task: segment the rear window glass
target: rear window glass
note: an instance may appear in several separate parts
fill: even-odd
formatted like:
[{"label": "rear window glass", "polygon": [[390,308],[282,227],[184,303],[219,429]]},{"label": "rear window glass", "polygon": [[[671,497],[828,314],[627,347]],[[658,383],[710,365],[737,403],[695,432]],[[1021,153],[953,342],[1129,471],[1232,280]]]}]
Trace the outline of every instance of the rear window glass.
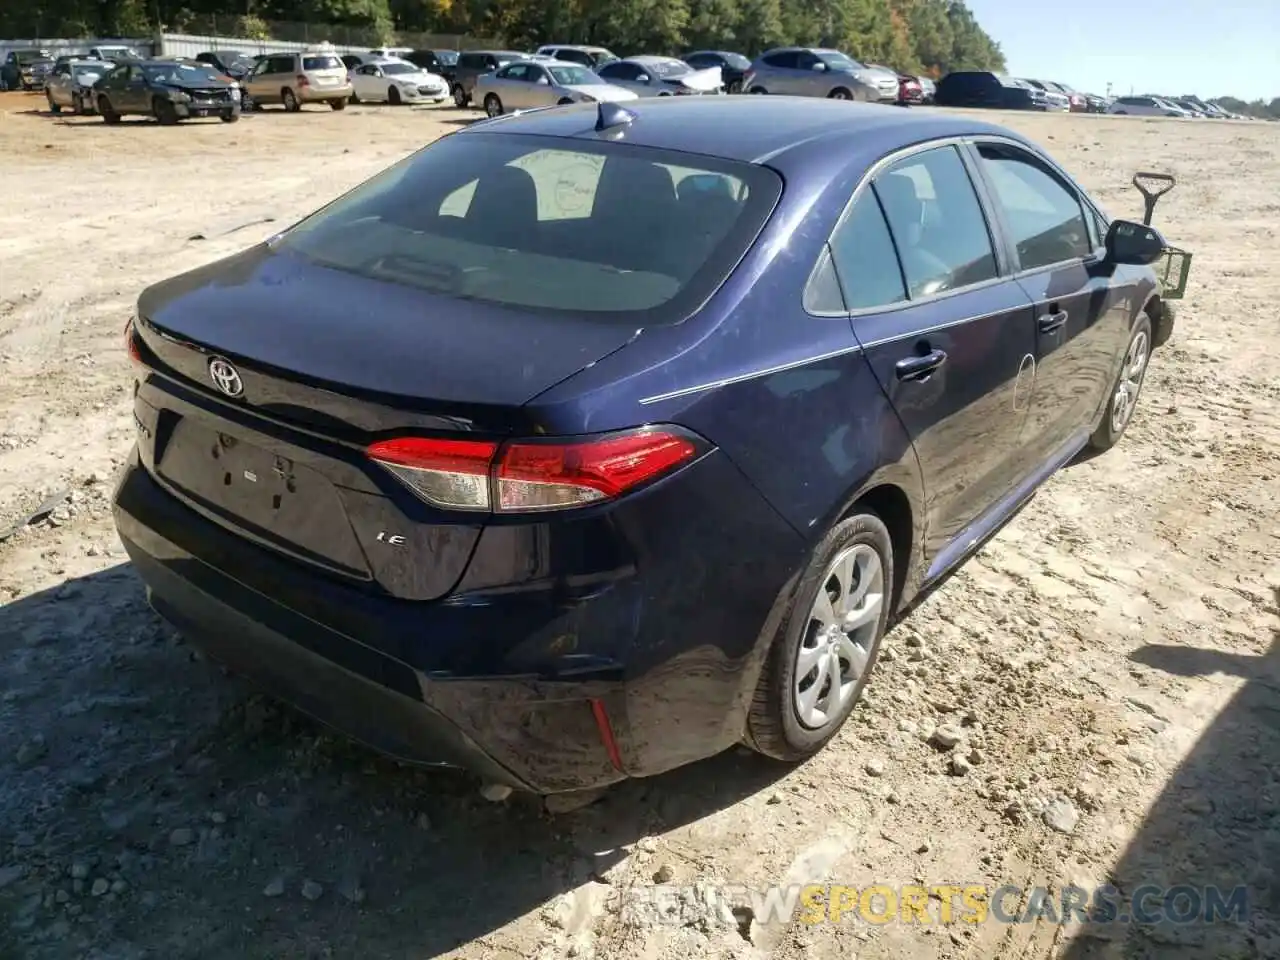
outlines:
[{"label": "rear window glass", "polygon": [[563,146],[547,147],[547,138],[480,132],[446,137],[378,176],[284,234],[277,245],[319,263],[372,278],[424,288],[445,295],[518,307],[571,313],[619,323],[678,322],[701,305],[736,265],[773,209],[781,190],[781,179],[764,167],[614,143],[565,141]]},{"label": "rear window glass", "polygon": [[336,56],[307,56],[303,58],[303,69],[308,71],[313,70],[336,69],[343,69],[343,62]]}]

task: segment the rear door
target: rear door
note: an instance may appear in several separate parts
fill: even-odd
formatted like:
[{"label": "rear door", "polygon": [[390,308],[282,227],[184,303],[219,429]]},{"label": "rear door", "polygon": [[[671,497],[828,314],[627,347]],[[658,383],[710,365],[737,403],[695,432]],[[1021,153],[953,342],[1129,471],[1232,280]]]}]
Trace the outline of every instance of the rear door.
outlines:
[{"label": "rear door", "polygon": [[1030,301],[1023,289],[1008,277],[959,147],[949,144],[910,153],[881,171],[859,194],[847,218],[832,240],[833,255],[856,335],[875,374],[914,443],[926,489],[927,551],[933,574],[966,552],[969,532],[1018,482],[1016,444],[1028,406],[1035,339]]},{"label": "rear door", "polygon": [[1129,310],[1113,294],[1103,263],[1093,214],[1072,183],[1042,157],[1005,141],[978,140],[973,149],[1003,234],[1007,237],[1016,279],[1034,302],[1036,318],[1036,382],[1021,445],[1039,462],[1053,457],[1058,450],[1083,440],[1110,385],[1116,356],[1127,344]]},{"label": "rear door", "polygon": [[769,68],[766,80],[763,85],[769,94],[796,94],[804,92],[797,81],[800,76],[797,66],[800,51],[788,50],[767,55],[763,61]]}]

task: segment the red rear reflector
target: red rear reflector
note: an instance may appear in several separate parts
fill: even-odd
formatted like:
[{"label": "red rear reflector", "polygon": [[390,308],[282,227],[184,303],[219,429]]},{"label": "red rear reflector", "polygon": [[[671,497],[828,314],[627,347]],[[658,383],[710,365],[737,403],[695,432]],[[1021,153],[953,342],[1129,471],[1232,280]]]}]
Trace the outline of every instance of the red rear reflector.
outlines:
[{"label": "red rear reflector", "polygon": [[300,86],[308,86],[310,82],[307,76],[303,74],[298,74],[295,79],[297,84]]},{"label": "red rear reflector", "polygon": [[695,458],[701,449],[696,441],[683,433],[657,427],[590,440],[509,442],[500,447],[496,442],[438,438],[402,438],[378,442],[368,449],[368,454],[428,503],[451,509],[520,512],[565,509],[615,498]]},{"label": "red rear reflector", "polygon": [[496,442],[425,438],[401,438],[374,443],[366,452],[423,499],[438,506],[466,510],[490,510],[489,480],[491,463],[497,450]]},{"label": "red rear reflector", "polygon": [[143,360],[137,342],[134,320],[130,319],[127,323],[125,329],[125,337],[127,354],[131,362],[139,365],[143,365]]},{"label": "red rear reflector", "polygon": [[504,447],[497,469],[498,511],[544,510],[575,506],[618,496],[695,456],[698,449],[691,440],[681,435],[660,431],[646,431],[589,441],[570,443],[512,443]]}]

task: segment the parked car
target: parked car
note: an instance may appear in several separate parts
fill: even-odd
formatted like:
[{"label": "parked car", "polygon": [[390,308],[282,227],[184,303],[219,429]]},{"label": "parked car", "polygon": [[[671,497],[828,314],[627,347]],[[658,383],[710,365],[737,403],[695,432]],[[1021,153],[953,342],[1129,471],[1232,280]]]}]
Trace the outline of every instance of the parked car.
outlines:
[{"label": "parked car", "polygon": [[146,59],[143,53],[131,46],[124,44],[102,44],[90,48],[87,56],[91,59],[105,60],[118,63],[125,61],[138,61]]},{"label": "parked car", "polygon": [[924,90],[918,78],[912,75],[902,74],[899,78],[899,93],[898,102],[904,104],[919,104],[924,102]]},{"label": "parked car", "polygon": [[540,58],[511,62],[492,73],[479,76],[474,87],[474,95],[489,116],[497,116],[510,111],[585,102],[619,102],[637,99],[635,92],[608,83],[590,70],[576,63],[548,58]]},{"label": "parked car", "polygon": [[427,72],[443,78],[447,81],[452,89],[453,73],[453,67],[456,63],[456,54],[452,51],[445,51],[454,55],[450,58],[451,62],[447,62],[436,50],[419,49],[412,51],[401,58],[418,66]]},{"label": "parked car", "polygon": [[1024,83],[1044,94],[1043,101],[1046,105],[1044,109],[1052,111],[1058,110],[1069,111],[1071,106],[1070,98],[1065,94],[1060,92],[1046,82],[1034,79],[1024,78],[1018,78]]},{"label": "parked car", "polygon": [[1198,105],[1186,98],[1167,98],[1167,101],[1175,106],[1180,108],[1193,118],[1207,118],[1211,115],[1202,106]]},{"label": "parked car", "polygon": [[897,81],[890,85],[879,75],[839,51],[822,48],[787,47],[769,50],[757,57],[743,81],[743,88],[750,94],[777,94],[875,102],[894,99],[897,95]]},{"label": "parked car", "polygon": [[334,110],[344,109],[353,91],[347,70],[339,56],[330,50],[323,49],[270,54],[255,65],[243,81],[255,109],[270,103],[280,103],[289,111],[299,111],[305,104],[326,103]]},{"label": "parked car", "polygon": [[935,102],[936,90],[936,83],[932,78],[924,76],[917,76],[917,79],[920,84],[922,92],[922,102],[926,104],[931,104]]},{"label": "parked car", "polygon": [[864,63],[865,67],[877,76],[877,85],[886,90],[889,90],[889,81],[893,80],[893,97],[882,97],[882,100],[902,102],[902,74],[894,68],[880,64]]},{"label": "parked car", "polygon": [[1050,109],[1046,92],[1021,80],[987,71],[957,71],[949,74],[936,83],[935,102],[940,106],[980,108],[1042,110]]},{"label": "parked car", "polygon": [[96,112],[95,84],[115,66],[109,62],[84,59],[60,58],[45,82],[45,92],[51,113],[58,114],[65,107],[78,114]]},{"label": "parked car", "polygon": [[719,67],[696,70],[683,60],[667,57],[646,55],[610,61],[595,71],[606,82],[631,91],[640,97],[723,93],[723,79]]},{"label": "parked car", "polygon": [[54,62],[47,51],[38,49],[22,49],[9,52],[0,68],[0,89],[29,91],[40,89]]},{"label": "parked car", "polygon": [[1056,81],[1044,81],[1043,84],[1049,91],[1058,93],[1067,97],[1070,112],[1087,112],[1087,102],[1086,97],[1067,85]]},{"label": "parked car", "polygon": [[1093,94],[1085,94],[1086,106],[1086,112],[1093,113],[1106,113],[1111,103],[1110,98]]},{"label": "parked car", "polygon": [[794,762],[818,752],[843,726],[872,673],[887,624],[959,566],[1082,448],[1110,449],[1130,425],[1163,314],[1153,262],[1166,248],[1155,228],[1105,218],[1093,199],[1043,150],[1014,132],[967,117],[783,98],[677,97],[567,107],[481,121],[435,142],[266,242],[146,289],[129,330],[136,440],[113,497],[114,522],[153,607],[198,647],[307,712],[404,762],[464,765],[488,780],[546,795],[656,774],[740,744]]},{"label": "parked car", "polygon": [[526,54],[514,51],[492,50],[474,50],[460,52],[454,74],[452,93],[455,106],[463,108],[473,104],[473,90],[478,77],[514,61],[528,59]]},{"label": "parked car", "polygon": [[350,72],[349,77],[352,88],[351,101],[384,101],[393,106],[405,103],[421,102],[440,103],[449,99],[450,93],[448,84],[443,77],[430,73],[413,63],[397,59],[384,59],[365,64]]},{"label": "parked car", "polygon": [[608,49],[600,46],[567,44],[550,44],[541,46],[535,51],[535,55],[577,63],[594,71],[605,64],[620,59],[617,55]]},{"label": "parked car", "polygon": [[384,47],[373,49],[367,52],[369,56],[376,59],[403,59],[413,52],[413,48],[407,47]]},{"label": "parked car", "polygon": [[735,94],[743,92],[742,81],[751,66],[751,61],[739,52],[706,50],[692,52],[681,58],[695,70],[719,68],[726,93]]},{"label": "parked car", "polygon": [[109,125],[117,123],[126,115],[152,115],[162,124],[175,124],[184,119],[215,116],[227,123],[238,121],[241,113],[240,88],[206,65],[173,61],[149,60],[118,64],[98,80],[93,88],[97,111]]},{"label": "parked car", "polygon": [[253,68],[255,61],[254,56],[245,52],[221,50],[222,51],[205,51],[196,55],[195,60],[208,65],[231,79],[238,81],[244,79]]},{"label": "parked car", "polygon": [[1119,115],[1156,116],[1173,117],[1185,117],[1186,112],[1156,97],[1150,96],[1126,96],[1116,98],[1108,109],[1109,113]]}]

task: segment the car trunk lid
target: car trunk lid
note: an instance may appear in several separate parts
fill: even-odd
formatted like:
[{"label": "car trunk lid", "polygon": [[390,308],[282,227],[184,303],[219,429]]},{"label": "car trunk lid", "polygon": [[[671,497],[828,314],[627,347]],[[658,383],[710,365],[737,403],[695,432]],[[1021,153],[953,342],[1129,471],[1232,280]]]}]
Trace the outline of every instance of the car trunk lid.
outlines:
[{"label": "car trunk lid", "polygon": [[152,287],[140,298],[137,331],[142,359],[158,375],[146,377],[135,407],[144,462],[164,486],[206,517],[256,542],[375,590],[410,599],[431,599],[447,593],[462,575],[485,516],[442,510],[424,503],[364,454],[370,443],[390,436],[427,434],[496,437],[537,432],[523,406],[531,398],[630,341],[634,331],[609,324],[561,320],[443,297],[326,268],[264,246]]}]

